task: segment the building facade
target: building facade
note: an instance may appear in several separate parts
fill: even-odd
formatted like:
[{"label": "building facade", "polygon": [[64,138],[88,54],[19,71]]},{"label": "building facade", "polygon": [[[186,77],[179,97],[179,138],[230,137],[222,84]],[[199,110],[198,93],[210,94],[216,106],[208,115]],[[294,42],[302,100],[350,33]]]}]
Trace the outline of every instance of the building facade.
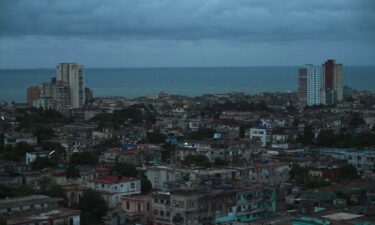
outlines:
[{"label": "building facade", "polygon": [[299,79],[298,96],[300,104],[303,105],[313,106],[314,105],[319,105],[321,102],[321,81],[322,83],[321,69],[318,67],[314,66],[311,64],[307,64],[302,68],[298,69]]},{"label": "building facade", "polygon": [[321,92],[321,99],[322,103],[329,105],[335,104],[343,100],[343,65],[341,64],[336,64],[335,60],[333,59],[328,59],[322,66],[323,75],[323,79]]},{"label": "building facade", "polygon": [[38,99],[41,95],[41,88],[38,86],[32,86],[28,88],[27,89],[27,102],[29,106],[32,106],[33,105],[33,101],[36,99]]},{"label": "building facade", "polygon": [[83,65],[81,65],[74,63],[60,63],[57,67],[56,76],[56,80],[57,82],[61,82],[68,85],[69,87],[70,108],[77,108],[82,107],[85,103],[85,93],[84,72]]},{"label": "building facade", "polygon": [[316,67],[312,65],[306,65],[305,67],[307,71],[307,105],[310,106],[314,105],[318,105],[322,102],[320,102],[321,98],[320,96],[321,88],[321,71],[319,67]]},{"label": "building facade", "polygon": [[298,99],[301,105],[306,105],[307,99],[307,69],[305,68],[302,68],[298,69]]},{"label": "building facade", "polygon": [[94,190],[99,192],[107,203],[109,208],[115,208],[121,204],[121,197],[125,196],[136,195],[141,193],[141,186],[140,179],[131,177],[117,176],[111,176],[102,178],[91,180],[87,182],[87,187]]}]

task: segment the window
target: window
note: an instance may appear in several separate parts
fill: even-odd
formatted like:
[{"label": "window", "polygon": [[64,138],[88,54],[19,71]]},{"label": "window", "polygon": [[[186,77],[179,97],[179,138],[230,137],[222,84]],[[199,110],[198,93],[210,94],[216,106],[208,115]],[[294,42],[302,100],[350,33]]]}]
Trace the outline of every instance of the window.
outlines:
[{"label": "window", "polygon": [[142,211],[141,210],[141,205],[142,204],[138,203],[138,212]]},{"label": "window", "polygon": [[127,200],[126,205],[126,209],[128,209],[129,211],[130,207],[130,204]]},{"label": "window", "polygon": [[150,209],[150,203],[147,203],[147,211],[151,210]]},{"label": "window", "polygon": [[131,183],[131,188],[134,189],[135,187],[135,183]]}]

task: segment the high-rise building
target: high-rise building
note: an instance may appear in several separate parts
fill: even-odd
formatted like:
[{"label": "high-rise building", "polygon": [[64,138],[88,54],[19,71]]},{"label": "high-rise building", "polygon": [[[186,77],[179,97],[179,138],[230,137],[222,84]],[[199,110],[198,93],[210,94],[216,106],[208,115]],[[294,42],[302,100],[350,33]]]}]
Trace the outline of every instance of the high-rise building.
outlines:
[{"label": "high-rise building", "polygon": [[314,66],[310,64],[306,64],[302,69],[301,67],[298,71],[299,75],[299,89],[298,87],[299,93],[299,98],[300,102],[306,105],[310,106],[315,105],[319,105],[321,102],[320,91],[321,93],[321,71],[319,67]]},{"label": "high-rise building", "polygon": [[321,81],[321,72],[320,68],[309,64],[310,65],[304,65],[307,70],[307,105],[310,106],[314,105],[318,105],[322,102],[320,102]]},{"label": "high-rise building", "polygon": [[69,87],[69,96],[70,108],[77,108],[82,107],[85,103],[85,93],[84,72],[83,65],[81,65],[74,63],[61,63],[57,66],[56,81],[57,82],[61,82]]},{"label": "high-rise building", "polygon": [[322,66],[323,74],[323,78],[321,96],[322,103],[329,105],[335,104],[343,99],[343,65],[341,64],[336,64],[335,60],[333,59],[328,59]]},{"label": "high-rise building", "polygon": [[29,86],[31,87],[27,88],[27,102],[29,106],[32,106],[33,105],[33,101],[36,99],[38,99],[41,95],[41,88],[38,86]]},{"label": "high-rise building", "polygon": [[298,69],[298,99],[301,105],[306,105],[307,99],[307,69],[305,68],[302,68]]}]

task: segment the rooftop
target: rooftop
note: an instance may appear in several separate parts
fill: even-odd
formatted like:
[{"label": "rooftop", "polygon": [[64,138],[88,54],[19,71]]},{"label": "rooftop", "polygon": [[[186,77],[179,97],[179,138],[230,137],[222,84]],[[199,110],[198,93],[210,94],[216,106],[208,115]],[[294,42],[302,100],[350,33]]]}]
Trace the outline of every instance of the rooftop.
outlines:
[{"label": "rooftop", "polygon": [[37,223],[43,221],[47,221],[59,219],[64,218],[71,216],[79,216],[80,214],[80,210],[69,209],[65,208],[59,208],[61,209],[57,209],[45,212],[39,213],[29,213],[21,215],[17,215],[16,217],[12,217],[7,220],[7,224],[10,225],[26,224],[33,223]]},{"label": "rooftop", "polygon": [[118,176],[108,176],[103,178],[91,180],[92,182],[104,184],[115,184],[139,180],[139,179],[134,177]]}]

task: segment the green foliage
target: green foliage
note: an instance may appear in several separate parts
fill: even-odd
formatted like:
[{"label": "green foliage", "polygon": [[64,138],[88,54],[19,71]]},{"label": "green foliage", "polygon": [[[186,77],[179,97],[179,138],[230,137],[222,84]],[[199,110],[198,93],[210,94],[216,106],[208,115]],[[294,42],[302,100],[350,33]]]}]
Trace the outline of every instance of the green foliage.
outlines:
[{"label": "green foliage", "polygon": [[328,186],[332,185],[330,184],[332,183],[323,179],[309,179],[307,183],[307,187],[310,188],[318,188]]},{"label": "green foliage", "polygon": [[365,125],[366,124],[363,118],[358,115],[357,113],[356,113],[352,115],[352,118],[349,124],[349,127],[354,128],[356,128],[362,125]]},{"label": "green foliage", "polygon": [[63,198],[65,199],[66,197],[64,189],[61,186],[57,185],[52,185],[50,186],[45,191],[44,189],[44,194],[49,196],[52,197],[56,197]]},{"label": "green foliage", "polygon": [[146,194],[150,192],[152,189],[152,185],[150,181],[150,179],[149,181],[146,177],[142,177],[141,180],[141,192],[142,194]]},{"label": "green foliage", "polygon": [[155,132],[148,132],[146,136],[146,141],[144,142],[148,143],[157,144],[161,144],[165,143],[166,137],[166,136],[158,131],[153,131]]},{"label": "green foliage", "polygon": [[43,142],[42,141],[51,139],[56,136],[55,135],[53,129],[47,126],[37,126],[34,131],[33,133],[37,138],[39,143]]},{"label": "green foliage", "polygon": [[176,146],[168,143],[164,143],[166,144],[162,145],[161,156],[161,161],[164,163],[169,163],[170,161],[171,155],[174,150],[175,150]]},{"label": "green foliage", "polygon": [[6,220],[3,216],[0,216],[0,225],[7,225]]},{"label": "green foliage", "polygon": [[311,126],[307,125],[304,129],[303,135],[298,138],[298,141],[302,142],[305,145],[312,145],[314,142],[315,136],[313,130]]},{"label": "green foliage", "polygon": [[350,197],[348,195],[341,191],[335,191],[336,196],[340,199],[347,199]]},{"label": "green foliage", "polygon": [[300,166],[299,164],[293,163],[290,171],[289,172],[290,178],[298,183],[303,183],[308,177],[308,172],[306,168]]},{"label": "green foliage", "polygon": [[360,177],[357,170],[353,165],[349,164],[345,166],[344,166],[339,169],[339,175],[338,175],[340,179],[350,180],[355,179],[359,179]]},{"label": "green foliage", "polygon": [[13,192],[12,194],[13,189],[12,187],[1,184],[0,185],[0,199],[6,198],[9,197],[13,197]]},{"label": "green foliage", "polygon": [[191,139],[198,140],[202,140],[210,138],[213,138],[213,136],[215,132],[215,130],[210,128],[199,128],[197,132],[192,132],[190,138]]},{"label": "green foliage", "polygon": [[217,158],[215,158],[215,160],[214,165],[217,166],[225,166],[229,165],[229,161],[223,159]]},{"label": "green foliage", "polygon": [[188,155],[184,158],[183,163],[183,164],[189,166],[193,165],[201,167],[206,167],[206,168],[211,166],[211,164],[209,160],[206,156],[202,155]]},{"label": "green foliage", "polygon": [[139,124],[143,122],[143,121],[152,120],[151,114],[141,106],[132,106],[126,109],[116,110],[112,113],[105,113],[97,115],[93,118],[92,117],[91,121],[96,122],[98,122],[100,127],[112,127],[116,129],[117,129],[121,126],[127,124]]},{"label": "green foliage", "polygon": [[117,137],[113,137],[104,141],[96,147],[100,147],[107,148],[117,147],[121,144],[120,140]]},{"label": "green foliage", "polygon": [[68,117],[63,116],[62,114],[54,110],[50,109],[46,110],[40,109],[18,109],[17,112],[16,120],[20,123],[19,129],[28,128],[28,129],[32,129],[39,125],[42,125],[54,123],[69,123],[73,122],[73,119]]},{"label": "green foliage", "polygon": [[317,141],[318,145],[322,146],[331,147],[335,146],[337,141],[337,137],[336,136],[332,130],[322,130],[319,134],[317,138]]},{"label": "green foliage", "polygon": [[47,157],[39,157],[39,156],[32,162],[31,167],[34,170],[40,170],[46,168],[56,167],[57,165],[57,163],[53,160]]},{"label": "green foliage", "polygon": [[60,143],[53,142],[47,141],[45,141],[41,143],[41,146],[44,151],[48,151],[55,150],[61,152],[61,151],[65,151],[65,150],[61,145]]},{"label": "green foliage", "polygon": [[4,147],[0,148],[0,159],[6,160],[10,160],[20,162],[25,160],[25,156],[27,152],[34,152],[35,150],[34,146],[32,146],[26,143],[27,142],[22,142],[20,143],[19,143],[14,146],[9,145]]},{"label": "green foliage", "polygon": [[0,184],[0,199],[8,197],[10,198],[13,197],[21,197],[29,195],[45,195],[53,197],[58,197],[65,198],[65,193],[62,187],[55,185],[48,186],[44,189],[40,190],[36,190],[34,189],[30,186],[24,185],[20,186],[16,186],[6,185]]},{"label": "green foliage", "polygon": [[80,178],[80,172],[79,167],[75,164],[73,163],[69,163],[66,169],[66,176],[68,179],[72,179],[74,180]]},{"label": "green foliage", "polygon": [[77,165],[89,165],[94,166],[98,163],[99,159],[99,156],[94,152],[90,152],[84,151],[86,152],[73,153],[70,158],[69,162],[72,164]]},{"label": "green foliage", "polygon": [[90,190],[86,190],[83,194],[78,208],[81,210],[81,224],[84,225],[92,225],[101,224],[100,221],[102,217],[106,215],[106,213],[108,210],[106,202],[104,200],[100,194],[93,190],[88,189]]},{"label": "green foliage", "polygon": [[363,132],[357,135],[343,134],[345,133],[335,134],[333,131],[329,130],[324,130],[319,133],[317,140],[317,144],[320,146],[327,147],[352,148],[362,148],[371,147],[375,146],[375,133],[369,132]]},{"label": "green foliage", "polygon": [[132,164],[122,163],[118,163],[114,165],[113,165],[111,169],[111,173],[112,173],[123,176],[133,177],[137,177],[139,174],[135,166],[131,165]]}]

